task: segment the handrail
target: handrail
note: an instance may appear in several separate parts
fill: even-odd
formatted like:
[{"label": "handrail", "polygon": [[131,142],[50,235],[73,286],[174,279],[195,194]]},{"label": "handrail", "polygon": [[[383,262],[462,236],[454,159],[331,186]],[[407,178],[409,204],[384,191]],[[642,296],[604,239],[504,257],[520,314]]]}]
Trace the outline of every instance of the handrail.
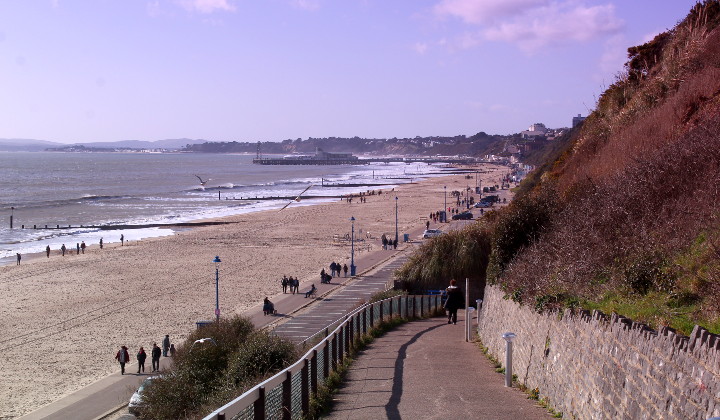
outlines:
[{"label": "handrail", "polygon": [[[318,384],[323,382],[331,372],[335,370],[354,345],[354,340],[384,320],[399,316],[409,318],[421,318],[425,314],[431,314],[441,307],[440,295],[414,295],[410,296],[397,296],[361,306],[331,324],[340,322],[337,327],[290,366],[258,384],[241,395],[206,416],[203,420],[221,420],[237,418],[248,419],[282,418],[287,419],[300,418],[309,413],[309,398],[317,394]],[[295,381],[299,374],[300,381]]]}]

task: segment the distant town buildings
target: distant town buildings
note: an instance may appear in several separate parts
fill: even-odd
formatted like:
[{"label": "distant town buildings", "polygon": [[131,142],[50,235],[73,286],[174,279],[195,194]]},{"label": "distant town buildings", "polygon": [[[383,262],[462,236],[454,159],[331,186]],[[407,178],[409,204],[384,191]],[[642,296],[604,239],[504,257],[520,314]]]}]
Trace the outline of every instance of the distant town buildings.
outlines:
[{"label": "distant town buildings", "polygon": [[543,138],[546,140],[552,140],[561,135],[565,133],[566,128],[549,129],[542,123],[534,123],[529,126],[528,130],[522,131],[520,134],[523,139],[532,139]]},{"label": "distant town buildings", "polygon": [[574,128],[580,124],[584,121],[586,117],[581,116],[581,114],[576,115],[578,116],[572,118],[572,127]]}]

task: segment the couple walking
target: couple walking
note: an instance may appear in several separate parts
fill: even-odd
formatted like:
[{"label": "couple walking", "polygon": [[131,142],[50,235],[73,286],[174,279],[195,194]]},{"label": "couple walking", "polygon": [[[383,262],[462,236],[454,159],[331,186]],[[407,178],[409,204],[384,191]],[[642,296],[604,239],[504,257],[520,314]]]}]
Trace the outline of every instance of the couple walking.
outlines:
[{"label": "couple walking", "polygon": [[[124,375],[125,371],[125,365],[130,362],[130,356],[128,351],[128,347],[123,345],[116,354],[115,359],[119,362],[121,369],[121,375]],[[151,352],[152,368],[152,372],[156,372],[160,370],[160,365],[161,349],[155,342]],[[145,363],[147,355],[143,347],[140,347],[136,355],[136,359],[138,363],[138,368],[137,373],[145,372]],[[169,335],[166,335],[163,341],[163,347],[162,352],[166,358],[169,352],[172,357],[175,352],[174,344],[170,343]]]}]

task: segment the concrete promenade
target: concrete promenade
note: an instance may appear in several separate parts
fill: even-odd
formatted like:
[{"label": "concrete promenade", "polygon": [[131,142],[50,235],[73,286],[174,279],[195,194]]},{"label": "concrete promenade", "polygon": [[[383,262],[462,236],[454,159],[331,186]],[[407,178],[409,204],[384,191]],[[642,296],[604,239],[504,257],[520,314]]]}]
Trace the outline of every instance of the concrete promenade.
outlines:
[{"label": "concrete promenade", "polygon": [[[354,277],[336,277],[328,284],[320,284],[320,270],[319,266],[317,281],[306,281],[300,284],[299,294],[283,294],[278,280],[278,295],[271,297],[277,311],[276,316],[263,316],[261,302],[244,313],[258,328],[275,327],[278,333],[298,342],[308,337],[339,318],[357,305],[360,300],[365,300],[378,291],[384,290],[392,275],[392,271],[400,265],[399,261],[420,242],[402,243],[397,250],[380,250],[356,254],[356,265],[358,269],[358,275]],[[129,401],[130,397],[142,381],[153,374],[147,371],[143,374],[136,374],[137,363],[126,365],[126,375],[120,375],[119,371],[96,381],[92,384],[55,402],[42,407],[20,418],[24,420],[51,419],[66,419],[87,420],[104,418],[110,413],[114,413]],[[312,282],[318,288],[317,299],[304,299],[304,292],[309,289]],[[423,228],[417,228],[408,232],[414,241],[421,236]],[[171,362],[163,356],[161,360],[161,369]]]},{"label": "concrete promenade", "polygon": [[517,389],[504,387],[504,376],[496,372],[491,364],[476,344],[464,342],[464,310],[458,312],[458,325],[449,325],[444,317],[436,317],[407,323],[377,339],[356,357],[342,386],[334,397],[333,411],[326,418],[335,420],[368,419],[551,419],[549,412]]}]

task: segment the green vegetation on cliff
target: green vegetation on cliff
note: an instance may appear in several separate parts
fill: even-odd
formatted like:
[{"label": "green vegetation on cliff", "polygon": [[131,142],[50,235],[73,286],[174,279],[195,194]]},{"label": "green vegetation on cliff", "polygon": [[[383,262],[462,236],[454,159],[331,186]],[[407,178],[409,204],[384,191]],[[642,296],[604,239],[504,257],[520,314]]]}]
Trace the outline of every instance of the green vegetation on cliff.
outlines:
[{"label": "green vegetation on cliff", "polygon": [[[708,0],[698,3],[676,27],[643,45],[629,48],[625,73],[600,96],[596,109],[578,130],[572,132],[566,147],[558,147],[547,154],[548,160],[523,182],[514,202],[494,217],[483,220],[475,230],[457,233],[489,245],[469,257],[490,283],[500,284],[511,298],[540,310],[562,307],[581,307],[619,313],[655,327],[667,325],[687,334],[695,323],[720,333],[720,113],[720,0]],[[400,270],[403,281],[442,284],[455,273],[451,256],[463,255],[459,245],[467,241],[458,237],[451,242],[459,247],[426,245],[413,260],[413,267]],[[486,236],[477,238],[478,228]]]}]

